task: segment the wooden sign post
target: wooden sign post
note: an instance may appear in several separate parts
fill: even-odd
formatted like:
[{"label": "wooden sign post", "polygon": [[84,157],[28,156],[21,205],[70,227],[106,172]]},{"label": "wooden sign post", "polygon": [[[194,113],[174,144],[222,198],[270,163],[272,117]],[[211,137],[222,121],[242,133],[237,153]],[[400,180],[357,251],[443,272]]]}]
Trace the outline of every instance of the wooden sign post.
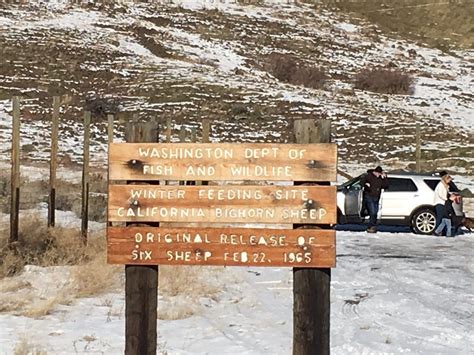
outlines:
[{"label": "wooden sign post", "polygon": [[[322,182],[335,181],[337,168],[337,150],[335,144],[287,144],[245,143],[240,144],[218,143],[111,143],[109,147],[109,179],[119,181],[127,180],[128,184],[109,184],[108,221],[115,223],[140,223],[136,226],[108,226],[108,262],[114,264],[126,264],[128,269],[135,265],[193,265],[258,266],[284,266],[305,270],[317,268],[328,270],[335,265],[335,231],[331,229],[278,229],[293,225],[331,225],[336,223],[336,190],[335,186],[279,185],[215,185],[213,181],[251,181]],[[127,296],[127,301],[137,305],[140,298],[142,307],[126,314],[138,321],[137,315],[149,310],[156,320],[156,309],[149,309],[150,298],[156,299],[156,293],[146,293],[145,287],[156,281],[129,289],[128,279],[132,276],[127,272],[127,292],[132,292],[136,299],[132,300]],[[179,181],[207,181],[209,185],[179,185]],[[247,223],[260,223],[274,226],[267,228],[247,228]],[[196,227],[195,223],[230,225],[227,227]],[[126,354],[149,354],[149,348],[139,348]],[[313,348],[308,352],[295,350],[295,354],[311,354],[326,353]],[[149,314],[142,321],[147,329],[153,325]],[[143,340],[144,344],[156,343],[156,334],[148,333],[153,339]],[[306,307],[307,301],[295,300],[295,307]],[[167,185],[149,185],[161,181],[176,181]],[[295,286],[299,283],[300,273],[295,271]],[[306,292],[300,297],[320,294],[318,290],[312,293]],[[307,320],[308,325],[318,325],[315,320]],[[169,227],[170,223],[179,223],[180,227]],[[311,318],[319,313],[311,312],[307,316]],[[311,329],[305,333],[313,336],[315,332]],[[131,349],[128,336],[126,349]],[[168,226],[155,226],[161,222]]]}]

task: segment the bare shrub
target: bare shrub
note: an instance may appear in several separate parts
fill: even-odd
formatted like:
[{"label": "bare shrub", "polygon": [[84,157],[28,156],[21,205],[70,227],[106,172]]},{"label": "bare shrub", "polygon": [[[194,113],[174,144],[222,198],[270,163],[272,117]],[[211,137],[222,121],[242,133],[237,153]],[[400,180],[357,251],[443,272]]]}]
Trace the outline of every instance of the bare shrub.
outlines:
[{"label": "bare shrub", "polygon": [[268,56],[266,67],[267,71],[268,71],[279,80],[285,82],[297,85],[302,85],[311,88],[322,88],[328,78],[324,71],[322,69],[315,66],[311,66],[298,62],[293,56],[284,54],[273,53]]},{"label": "bare shrub", "polygon": [[379,93],[392,94],[398,94],[409,95],[414,93],[414,81],[413,77],[398,70],[375,67],[376,68],[366,68],[356,75],[354,80],[355,84],[355,88]]}]

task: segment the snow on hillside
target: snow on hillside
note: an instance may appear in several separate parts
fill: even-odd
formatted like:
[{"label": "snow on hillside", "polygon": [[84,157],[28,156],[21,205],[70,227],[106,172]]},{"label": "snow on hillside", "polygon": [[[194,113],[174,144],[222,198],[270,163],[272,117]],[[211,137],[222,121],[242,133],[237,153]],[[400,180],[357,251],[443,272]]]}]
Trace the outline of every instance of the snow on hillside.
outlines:
[{"label": "snow on hillside", "polygon": [[[415,124],[422,123],[423,155],[429,162],[426,169],[451,169],[462,186],[473,187],[474,125],[472,51],[446,53],[382,33],[376,26],[326,9],[323,5],[290,4],[286,1],[267,1],[258,6],[233,2],[181,0],[163,4],[88,1],[88,5],[68,0],[0,4],[0,168],[8,173],[11,132],[11,95],[22,95],[22,176],[34,182],[47,176],[52,95],[72,95],[61,108],[59,178],[77,183],[82,175],[76,164],[82,162],[82,114],[86,98],[98,96],[118,111],[115,132],[116,140],[123,140],[123,124],[135,113],[141,120],[174,118],[174,141],[181,126],[199,131],[202,117],[213,118],[211,141],[288,142],[293,119],[304,117],[329,117],[333,124],[332,138],[339,146],[339,166],[354,175],[379,162],[387,168],[406,168],[414,159]],[[473,281],[473,241],[469,235],[449,239],[384,232],[369,236],[362,232],[337,231],[337,267],[332,271],[331,340],[333,354],[369,354],[392,353],[429,354],[467,354],[474,340],[472,310],[474,302]],[[171,354],[287,354],[291,352],[292,321],[292,270],[271,268],[217,268],[218,297],[202,297],[193,315],[180,320],[158,320],[160,352]],[[0,354],[10,354],[22,338],[53,354],[124,353],[124,299],[122,286],[113,292],[54,307],[52,314],[36,319],[0,312]],[[416,76],[415,92],[412,96],[379,94],[353,89],[352,76],[367,65],[386,65],[402,69]],[[282,83],[265,70],[265,60],[271,52],[292,54],[303,62],[323,67],[331,77],[322,90]],[[25,294],[45,300],[69,282],[69,267],[44,268],[30,265],[12,281],[24,286],[19,293],[4,291],[2,296]],[[96,170],[106,168],[106,124],[103,117],[93,117],[91,159]],[[67,226],[78,222],[71,211],[57,214]],[[160,296],[159,304],[169,306],[178,299]],[[1,228],[8,218],[2,215]]]},{"label": "snow on hillside", "polygon": [[[413,235],[409,233],[381,233],[367,236],[365,232],[338,231],[337,266],[332,272],[331,303],[331,348],[333,354],[371,354],[394,353],[425,354],[468,354],[474,339],[472,309],[474,305],[473,280],[474,265],[472,256],[473,240],[469,235],[452,239]],[[218,269],[217,285],[220,290],[217,298],[202,298],[194,315],[180,320],[158,320],[159,342],[160,352],[170,354],[291,354],[292,330],[292,274],[289,268],[230,268]],[[124,347],[124,299],[123,285],[118,291],[91,298],[78,299],[69,305],[57,305],[51,314],[37,319],[0,313],[0,354],[9,354],[22,336],[50,354],[93,353],[122,354]],[[43,298],[59,290],[62,285],[67,284],[68,267],[44,268],[29,266],[16,280],[28,283],[30,292],[43,292]],[[166,307],[170,300],[160,296],[159,306]]]},{"label": "snow on hillside", "polygon": [[[47,158],[48,145],[35,140],[39,133],[46,143],[49,138],[48,121],[51,110],[51,96],[55,92],[72,95],[72,101],[63,109],[60,148],[60,155],[67,155],[74,161],[80,161],[81,124],[80,120],[85,98],[96,95],[117,101],[120,112],[138,113],[142,119],[174,117],[178,129],[183,123],[189,132],[193,126],[199,128],[201,118],[205,116],[214,118],[213,140],[240,141],[287,141],[290,136],[292,118],[328,116],[334,124],[333,139],[339,144],[340,164],[374,164],[382,161],[393,168],[403,168],[413,161],[415,124],[421,122],[424,155],[428,163],[426,169],[448,168],[472,177],[474,115],[472,95],[474,87],[471,66],[472,50],[448,54],[401,39],[388,37],[372,25],[340,13],[329,12],[323,5],[293,4],[270,2],[263,6],[243,5],[233,2],[179,1],[168,4],[135,4],[129,3],[101,6],[99,2],[84,6],[68,1],[57,1],[45,6],[2,5],[0,28],[0,45],[5,48],[1,72],[0,134],[4,139],[0,149],[0,158],[7,159],[10,105],[8,100],[13,94],[24,95],[24,137],[29,152],[23,153],[25,160],[43,160]],[[272,52],[293,54],[301,60],[324,68],[331,78],[321,91],[283,83],[265,71],[265,57]],[[386,65],[399,68],[416,76],[415,92],[412,96],[376,94],[353,89],[352,76],[367,65]],[[98,117],[94,123],[92,159],[99,167],[105,160],[105,124]],[[123,120],[128,119],[120,114],[116,135],[121,136]]]}]

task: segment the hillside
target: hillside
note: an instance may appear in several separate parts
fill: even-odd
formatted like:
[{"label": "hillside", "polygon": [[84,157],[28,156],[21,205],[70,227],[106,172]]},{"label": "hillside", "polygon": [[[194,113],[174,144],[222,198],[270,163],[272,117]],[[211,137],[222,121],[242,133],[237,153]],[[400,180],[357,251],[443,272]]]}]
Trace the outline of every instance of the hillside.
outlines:
[{"label": "hillside", "polygon": [[474,5],[472,1],[461,0],[451,1],[413,0],[394,1],[386,2],[375,0],[356,1],[346,0],[340,0],[335,3],[327,1],[331,8],[341,10],[366,19],[377,24],[382,30],[396,33],[403,37],[412,39],[420,43],[425,43],[430,46],[447,52],[461,48],[473,50],[474,44],[474,25],[472,19],[474,15]]},{"label": "hillside", "polygon": [[[459,2],[440,3],[427,10],[428,0],[395,2],[369,1],[199,0],[137,1],[20,0],[0,2],[0,354],[123,354],[125,329],[124,266],[106,265],[107,157],[107,113],[116,115],[115,141],[124,140],[124,123],[133,119],[165,121],[172,118],[174,142],[184,126],[188,137],[201,134],[201,119],[212,118],[212,142],[290,142],[294,118],[329,118],[332,123],[332,138],[339,146],[339,168],[353,176],[379,163],[386,169],[412,169],[414,165],[416,124],[421,124],[423,170],[450,170],[460,188],[474,188],[474,75],[469,6]],[[336,225],[337,265],[331,272],[331,354],[465,354],[473,343],[473,236],[464,229],[454,239],[412,234],[406,227],[382,226],[377,234],[367,234],[361,225]],[[190,355],[216,354],[290,354],[292,346],[293,273],[290,267],[212,267],[159,266],[158,321],[158,353]],[[21,153],[20,238],[13,248],[8,247],[10,198],[11,96],[22,96]],[[62,94],[55,228],[46,226],[52,96]],[[84,108],[93,111],[88,241],[85,246],[80,232],[82,208],[81,175]],[[395,70],[402,83],[414,81],[405,93],[378,93],[360,87],[357,78],[372,68]],[[377,76],[373,81],[383,85],[388,76]]]},{"label": "hillside", "polygon": [[[101,163],[105,156],[103,112],[117,112],[122,123],[136,113],[143,119],[173,117],[178,126],[198,127],[201,117],[215,118],[212,140],[288,141],[292,119],[302,117],[327,117],[333,121],[333,138],[339,145],[340,163],[361,170],[380,161],[391,168],[406,168],[413,161],[415,124],[422,123],[423,157],[427,160],[426,169],[449,168],[460,174],[472,175],[473,142],[471,50],[457,50],[447,54],[411,41],[385,35],[376,25],[325,5],[270,3],[257,6],[234,3],[180,2],[174,5],[135,3],[114,4],[97,2],[82,6],[72,1],[58,0],[41,6],[33,2],[0,5],[0,80],[1,118],[0,135],[9,140],[9,100],[12,95],[22,95],[26,149],[22,153],[25,160],[44,160],[47,147],[32,137],[48,138],[48,121],[53,94],[70,95],[63,109],[60,154],[78,162],[82,109],[88,104],[95,112],[93,160]],[[389,95],[354,89],[353,77],[366,66],[380,66],[396,68],[415,77],[415,86],[413,95]],[[275,52],[296,58],[296,65],[317,66],[327,78],[317,89],[278,81],[269,69]],[[9,146],[3,144],[1,154],[5,158]]]}]

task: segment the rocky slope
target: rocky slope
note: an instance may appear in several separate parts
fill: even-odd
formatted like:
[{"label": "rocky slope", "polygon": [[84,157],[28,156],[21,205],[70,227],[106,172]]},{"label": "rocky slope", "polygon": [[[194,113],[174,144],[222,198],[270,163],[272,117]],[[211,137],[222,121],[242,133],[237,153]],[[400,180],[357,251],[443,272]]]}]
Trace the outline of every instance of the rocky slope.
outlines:
[{"label": "rocky slope", "polygon": [[[362,170],[368,165],[382,163],[393,168],[405,168],[414,162],[415,124],[422,124],[423,155],[427,162],[425,169],[448,168],[466,176],[473,175],[473,101],[472,50],[451,50],[450,54],[395,37],[388,37],[375,25],[324,5],[294,4],[273,1],[252,5],[224,2],[183,1],[168,3],[111,3],[94,1],[82,6],[75,1],[57,0],[46,4],[30,1],[19,4],[1,3],[0,8],[0,116],[1,158],[7,159],[12,95],[22,95],[24,160],[46,160],[47,156],[52,95],[69,95],[62,109],[60,154],[74,161],[80,161],[81,115],[86,104],[97,112],[93,125],[93,161],[102,166],[106,151],[104,112],[116,112],[121,123],[136,113],[143,120],[173,118],[178,130],[183,123],[189,132],[204,116],[215,120],[211,139],[222,141],[288,141],[292,119],[303,117],[327,117],[333,121],[333,138],[340,146],[340,163],[347,168]],[[353,78],[361,69],[375,65],[395,67],[414,76],[416,80],[414,95],[386,95],[354,89]],[[320,90],[281,82],[266,70],[270,53],[292,54],[300,63],[318,66],[326,72],[328,79]],[[120,122],[117,127],[117,136],[122,135]]]}]

